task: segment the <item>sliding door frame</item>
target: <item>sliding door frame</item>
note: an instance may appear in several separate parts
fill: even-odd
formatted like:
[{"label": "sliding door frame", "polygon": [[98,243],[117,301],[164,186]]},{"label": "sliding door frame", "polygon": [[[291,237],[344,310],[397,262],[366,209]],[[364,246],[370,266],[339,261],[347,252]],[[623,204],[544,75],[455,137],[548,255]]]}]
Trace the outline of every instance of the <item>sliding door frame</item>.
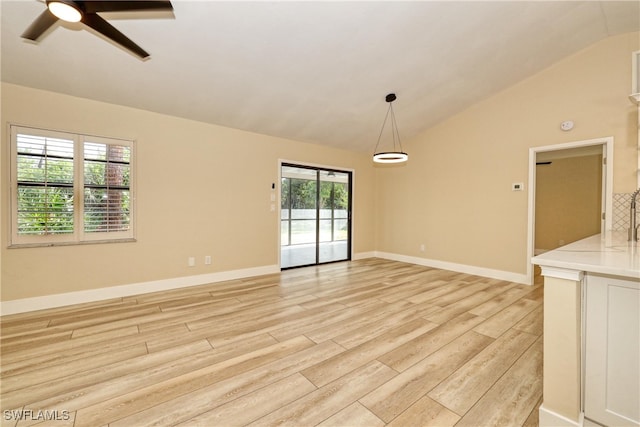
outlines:
[{"label": "sliding door frame", "polygon": [[[334,262],[341,262],[353,260],[353,246],[354,234],[353,217],[354,203],[353,190],[355,186],[355,169],[291,160],[278,159],[278,182],[276,186],[276,206],[278,233],[278,265],[282,270],[282,235],[281,231],[282,213],[282,208],[281,204],[282,196],[282,167],[285,166],[299,167],[313,170],[332,171],[339,173],[348,173],[350,177],[349,181],[348,214],[347,223],[348,221],[347,259],[342,260],[319,263],[319,241],[316,241],[316,264],[311,265],[327,264]],[[319,239],[319,234],[320,218],[316,217],[316,238]],[[319,216],[319,187],[316,196],[316,212]],[[284,269],[293,268],[298,268],[297,267],[287,267]]]}]

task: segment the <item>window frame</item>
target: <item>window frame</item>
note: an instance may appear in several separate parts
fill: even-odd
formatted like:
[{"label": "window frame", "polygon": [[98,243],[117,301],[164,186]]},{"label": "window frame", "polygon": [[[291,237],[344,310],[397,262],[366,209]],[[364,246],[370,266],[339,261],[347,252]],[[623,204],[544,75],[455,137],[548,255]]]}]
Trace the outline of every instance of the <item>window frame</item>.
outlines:
[{"label": "window frame", "polygon": [[[126,242],[136,241],[136,193],[135,189],[136,181],[136,147],[135,140],[110,137],[97,136],[66,131],[62,131],[15,124],[9,124],[10,142],[9,146],[10,156],[10,234],[9,248],[105,243]],[[73,205],[74,219],[73,232],[61,234],[24,235],[18,233],[18,134],[23,134],[51,138],[59,138],[73,141]],[[86,143],[108,144],[129,147],[129,228],[125,231],[85,232],[85,202],[84,198],[85,188],[84,176],[85,158],[84,151]]]}]

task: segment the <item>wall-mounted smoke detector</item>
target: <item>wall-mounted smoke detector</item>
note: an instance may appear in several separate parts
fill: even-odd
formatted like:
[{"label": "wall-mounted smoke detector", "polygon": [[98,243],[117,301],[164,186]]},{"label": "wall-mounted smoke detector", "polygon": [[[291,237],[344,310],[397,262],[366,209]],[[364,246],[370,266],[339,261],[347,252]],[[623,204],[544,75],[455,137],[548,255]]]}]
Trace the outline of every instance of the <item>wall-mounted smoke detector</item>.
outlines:
[{"label": "wall-mounted smoke detector", "polygon": [[565,121],[561,123],[560,128],[564,131],[570,131],[574,126],[574,122],[570,120],[569,121]]}]

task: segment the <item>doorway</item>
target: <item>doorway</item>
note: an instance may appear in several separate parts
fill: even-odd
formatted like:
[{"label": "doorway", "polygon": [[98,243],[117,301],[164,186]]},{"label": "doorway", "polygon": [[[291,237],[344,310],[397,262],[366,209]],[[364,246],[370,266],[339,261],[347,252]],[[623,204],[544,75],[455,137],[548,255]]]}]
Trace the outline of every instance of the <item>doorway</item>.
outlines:
[{"label": "doorway", "polygon": [[280,246],[280,267],[284,269],[350,260],[351,256],[351,214],[352,172],[326,168],[286,163],[281,163]]},{"label": "doorway", "polygon": [[[579,232],[589,229],[595,234],[611,229],[612,193],[613,171],[611,165],[613,157],[613,137],[589,140],[556,145],[530,148],[529,153],[529,196],[527,270],[530,285],[534,283],[535,268],[530,261],[531,257],[537,255],[540,250],[555,248],[587,236],[579,236]],[[559,164],[571,158],[587,157],[598,156],[601,162],[600,177],[591,177],[593,188],[589,197],[601,197],[586,208],[584,204],[573,213],[566,206],[568,194],[573,197],[571,188],[563,197],[559,188],[554,189],[558,194],[541,196],[537,191],[538,173],[548,175],[548,170],[543,169],[552,165],[554,161]],[[568,238],[558,235],[551,237],[551,241],[542,239],[537,231],[537,223],[536,214],[545,211],[554,211],[557,216],[555,221],[561,223],[552,225],[551,229],[560,227],[567,236],[575,235],[579,238]],[[571,231],[561,225],[562,221],[575,219],[576,215],[580,215],[580,220],[595,217],[596,224],[590,228],[580,225],[571,225]],[[550,227],[542,223],[547,219],[540,217],[540,227]],[[553,196],[562,198],[561,202],[554,203]],[[558,183],[557,187],[562,187],[567,183],[563,181]],[[571,171],[565,171],[567,176],[571,176]],[[538,204],[537,193],[541,200]],[[553,247],[541,248],[546,245]],[[544,186],[549,186],[548,181]],[[568,178],[556,178],[566,180]],[[547,206],[541,206],[542,202]],[[552,206],[547,205],[553,202]]]}]

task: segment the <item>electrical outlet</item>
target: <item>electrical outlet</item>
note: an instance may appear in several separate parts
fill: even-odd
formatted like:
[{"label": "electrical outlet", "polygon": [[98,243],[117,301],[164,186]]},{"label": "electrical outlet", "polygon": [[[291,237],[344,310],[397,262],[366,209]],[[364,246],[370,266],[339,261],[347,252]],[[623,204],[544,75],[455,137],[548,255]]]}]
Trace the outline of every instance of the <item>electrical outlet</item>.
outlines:
[{"label": "electrical outlet", "polygon": [[207,265],[211,265],[212,261],[212,260],[211,256],[205,256],[204,259],[204,264]]},{"label": "electrical outlet", "polygon": [[194,267],[196,264],[195,257],[189,257],[188,260],[188,266],[190,267]]},{"label": "electrical outlet", "polygon": [[523,191],[524,187],[524,183],[520,182],[516,183],[512,183],[512,191]]},{"label": "electrical outlet", "polygon": [[421,252],[425,252],[426,248],[424,243],[423,242],[420,246],[420,250]]}]

